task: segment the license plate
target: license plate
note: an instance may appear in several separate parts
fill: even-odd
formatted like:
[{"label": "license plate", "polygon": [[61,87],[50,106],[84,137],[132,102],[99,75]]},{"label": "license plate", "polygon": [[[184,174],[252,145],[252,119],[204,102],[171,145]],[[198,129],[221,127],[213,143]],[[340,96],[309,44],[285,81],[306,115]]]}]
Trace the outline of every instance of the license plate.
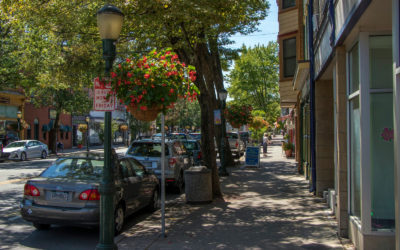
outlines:
[{"label": "license plate", "polygon": [[52,200],[67,201],[68,199],[68,192],[51,192],[51,196],[50,194]]}]

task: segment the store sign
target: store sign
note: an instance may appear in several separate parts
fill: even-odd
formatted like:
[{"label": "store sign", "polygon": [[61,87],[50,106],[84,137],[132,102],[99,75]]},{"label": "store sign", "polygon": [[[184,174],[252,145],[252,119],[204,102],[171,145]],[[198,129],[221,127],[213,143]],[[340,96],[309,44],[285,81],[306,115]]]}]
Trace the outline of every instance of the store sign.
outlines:
[{"label": "store sign", "polygon": [[260,147],[252,147],[248,146],[246,149],[245,160],[245,165],[248,166],[254,166],[259,167],[260,165]]},{"label": "store sign", "polygon": [[214,110],[214,124],[217,125],[221,125],[221,112],[218,108],[218,110]]},{"label": "store sign", "polygon": [[111,84],[105,84],[104,82],[99,80],[99,78],[95,78],[94,81],[94,95],[93,110],[98,111],[114,111],[116,108],[116,100],[115,96],[112,92],[111,88]]}]

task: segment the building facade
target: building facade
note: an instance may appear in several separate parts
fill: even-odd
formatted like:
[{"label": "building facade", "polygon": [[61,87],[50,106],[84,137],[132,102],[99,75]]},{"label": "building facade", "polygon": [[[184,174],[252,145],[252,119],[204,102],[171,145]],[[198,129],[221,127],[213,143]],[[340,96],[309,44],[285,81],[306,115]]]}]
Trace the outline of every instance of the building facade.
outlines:
[{"label": "building facade", "polygon": [[[296,38],[301,37],[296,42],[296,47],[305,49],[298,55],[291,85],[297,97],[296,102],[291,104],[298,113],[299,118],[296,124],[298,133],[299,163],[303,167],[306,177],[310,179],[310,190],[321,196],[325,194],[338,222],[338,234],[343,237],[349,237],[358,249],[399,249],[399,213],[400,149],[398,137],[399,125],[399,60],[399,0],[307,0],[289,1],[279,0],[278,5],[284,7],[289,2],[293,5],[291,11],[298,11],[298,24],[280,8],[279,16],[280,30],[291,20],[293,26],[297,27]],[[282,41],[280,58],[283,75],[286,67],[292,69],[290,58],[284,53],[286,44]],[[288,83],[282,81],[281,85],[282,89],[287,88]]]}]

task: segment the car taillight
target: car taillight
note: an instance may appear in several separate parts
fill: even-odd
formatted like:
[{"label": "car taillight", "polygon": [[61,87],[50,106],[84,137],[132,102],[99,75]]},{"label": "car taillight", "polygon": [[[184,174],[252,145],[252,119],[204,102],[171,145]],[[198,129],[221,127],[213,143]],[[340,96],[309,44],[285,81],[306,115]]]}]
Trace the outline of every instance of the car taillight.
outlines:
[{"label": "car taillight", "polygon": [[31,196],[40,196],[40,193],[38,189],[34,186],[30,184],[25,184],[24,189],[24,195]]},{"label": "car taillight", "polygon": [[239,145],[238,141],[237,140],[235,146],[237,149]]},{"label": "car taillight", "polygon": [[88,189],[90,190],[86,190],[80,193],[79,198],[81,200],[100,200],[100,194],[97,189]]},{"label": "car taillight", "polygon": [[203,153],[199,152],[197,158],[200,159],[202,158],[202,154]]},{"label": "car taillight", "polygon": [[169,159],[169,163],[170,167],[171,165],[175,165],[177,162],[176,158],[172,157],[170,158]]}]

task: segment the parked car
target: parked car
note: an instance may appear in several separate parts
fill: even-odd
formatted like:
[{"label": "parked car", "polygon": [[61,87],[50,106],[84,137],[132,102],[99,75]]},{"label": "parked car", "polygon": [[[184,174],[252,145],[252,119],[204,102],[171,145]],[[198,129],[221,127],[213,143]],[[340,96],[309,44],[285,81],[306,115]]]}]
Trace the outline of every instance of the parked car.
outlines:
[{"label": "parked car", "polygon": [[168,136],[168,137],[170,140],[179,139],[179,140],[184,139],[189,140],[187,139],[191,139],[193,138],[189,135],[184,133],[170,133]]},{"label": "parked car", "polygon": [[240,139],[245,143],[245,147],[250,141],[250,132],[242,131],[240,133],[239,131]]},{"label": "parked car", "polygon": [[[104,168],[104,154],[91,152],[73,154],[66,157],[60,157],[48,168],[37,177],[27,181],[24,188],[24,195],[20,207],[22,218],[33,223],[34,227],[40,230],[49,228],[51,224],[86,226],[99,226],[100,198],[99,188]],[[144,166],[136,159],[116,156],[113,160],[116,192],[114,198],[115,206],[114,214],[116,235],[121,232],[126,217],[136,211],[147,206],[152,211],[157,210],[160,205],[159,183],[157,177],[152,173],[146,170]]]},{"label": "parked car", "polygon": [[202,157],[201,147],[199,141],[195,140],[182,140],[182,142],[184,145],[187,151],[190,152],[193,158],[193,165],[202,165],[203,162]]},{"label": "parked car", "polygon": [[201,139],[201,133],[190,133],[189,135],[194,139],[200,141]]},{"label": "parked car", "polygon": [[0,140],[0,162],[4,161],[5,156],[3,159],[3,146],[4,148],[2,140]]},{"label": "parked car", "polygon": [[240,136],[238,132],[227,132],[226,135],[227,135],[231,151],[237,158],[240,158],[240,156],[244,155],[245,150],[245,146],[244,142],[240,139]]},{"label": "parked car", "polygon": [[17,141],[10,143],[6,146],[3,149],[2,157],[5,159],[15,160],[19,160],[23,161],[31,158],[40,157],[44,159],[48,156],[48,149],[47,145],[39,141],[35,140],[20,140],[22,141]]},{"label": "parked car", "polygon": [[[165,142],[165,181],[167,186],[173,186],[178,193],[182,192],[184,189],[184,170],[188,169],[192,164],[191,157],[180,140],[169,140]],[[161,140],[143,140],[132,142],[125,154],[125,156],[134,158],[141,162],[147,169],[152,169],[159,179],[161,179]]]}]

